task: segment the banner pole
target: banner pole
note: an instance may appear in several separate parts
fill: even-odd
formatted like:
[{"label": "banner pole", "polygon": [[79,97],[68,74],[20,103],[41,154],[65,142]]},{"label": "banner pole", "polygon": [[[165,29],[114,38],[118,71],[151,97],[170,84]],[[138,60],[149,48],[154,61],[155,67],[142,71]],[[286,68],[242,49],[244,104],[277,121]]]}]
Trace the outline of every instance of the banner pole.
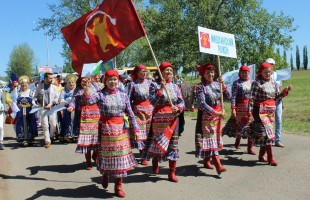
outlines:
[{"label": "banner pole", "polygon": [[[159,68],[159,65],[153,50],[147,35],[146,33],[145,37],[147,41],[151,51],[153,58],[155,61],[159,75],[160,75],[161,80],[163,80],[163,77],[161,72]],[[168,92],[165,86],[164,85],[164,89],[167,95],[167,97],[171,105],[172,107],[173,105],[173,104]]]},{"label": "banner pole", "polygon": [[[221,105],[223,113],[225,113],[224,105],[223,98],[223,91],[222,84],[220,81],[220,86],[221,100]],[[220,59],[219,55],[217,55],[218,67],[219,79],[222,75],[221,72],[221,68]]]}]

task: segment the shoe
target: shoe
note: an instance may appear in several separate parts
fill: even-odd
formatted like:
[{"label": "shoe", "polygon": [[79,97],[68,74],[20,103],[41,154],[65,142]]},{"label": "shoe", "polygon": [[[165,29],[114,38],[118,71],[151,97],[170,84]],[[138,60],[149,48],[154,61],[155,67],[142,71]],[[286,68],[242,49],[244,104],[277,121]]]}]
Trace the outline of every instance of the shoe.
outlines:
[{"label": "shoe", "polygon": [[4,150],[4,146],[3,143],[0,143],[0,150]]},{"label": "shoe", "polygon": [[46,142],[45,146],[43,147],[48,148],[52,145],[51,144],[50,142]]},{"label": "shoe", "polygon": [[284,147],[286,146],[280,142],[277,142],[275,145],[275,146],[283,148]]}]

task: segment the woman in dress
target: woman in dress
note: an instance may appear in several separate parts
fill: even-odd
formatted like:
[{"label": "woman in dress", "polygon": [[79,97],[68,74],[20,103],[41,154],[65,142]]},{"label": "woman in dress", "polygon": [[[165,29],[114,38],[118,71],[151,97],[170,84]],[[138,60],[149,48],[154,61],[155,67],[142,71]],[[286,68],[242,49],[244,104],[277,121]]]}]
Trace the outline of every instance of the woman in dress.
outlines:
[{"label": "woman in dress", "polygon": [[[239,70],[239,79],[233,82],[231,96],[231,116],[222,130],[223,135],[226,135],[230,137],[235,137],[235,148],[238,149],[240,148],[240,143],[241,137],[240,133],[244,126],[246,126],[249,120],[248,115],[248,105],[250,97],[250,93],[251,85],[252,81],[249,79],[250,69],[248,66],[241,66]],[[254,155],[256,154],[253,148],[253,141],[248,138],[248,142],[247,153]],[[248,137],[243,136],[245,140]]]},{"label": "woman in dress", "polygon": [[178,141],[179,135],[178,120],[178,116],[183,110],[185,105],[182,96],[181,92],[178,86],[172,82],[173,80],[173,67],[171,63],[167,62],[163,62],[159,67],[163,77],[163,79],[159,78],[157,81],[152,83],[150,89],[150,101],[154,106],[154,110],[153,114],[151,136],[150,135],[151,140],[145,147],[142,158],[147,159],[153,156],[152,163],[152,167],[155,174],[159,174],[159,169],[158,162],[169,160],[169,173],[168,175],[169,181],[178,182],[178,178],[176,176],[176,162],[179,158]]},{"label": "woman in dress", "polygon": [[[74,136],[73,133],[73,127],[74,117],[75,111],[69,112],[67,110],[63,110],[61,125],[61,132],[59,140],[63,143],[67,143],[71,141],[73,141]],[[65,87],[60,93],[60,95],[59,100],[60,104],[65,104],[66,107],[70,106],[68,105],[72,99],[74,91],[76,87],[77,76],[73,74],[70,74],[66,76],[65,81]]]},{"label": "woman in dress", "polygon": [[[75,111],[75,117],[74,125],[78,133],[78,139],[77,144],[76,153],[85,154],[86,164],[86,170],[92,170],[92,165],[91,158],[96,162],[98,151],[97,153],[98,137],[98,121],[100,117],[99,110],[97,104],[87,105],[84,100],[83,102],[84,88],[91,79],[87,77],[83,77],[85,78],[80,78],[79,84],[71,101],[67,110],[70,112]],[[94,94],[102,89],[96,82],[92,82],[88,88],[88,92],[91,94]]]},{"label": "woman in dress", "polygon": [[198,68],[201,79],[201,83],[196,86],[197,94],[198,108],[196,130],[195,140],[196,146],[196,157],[204,159],[204,167],[208,169],[214,169],[210,162],[211,156],[217,172],[219,175],[226,170],[221,164],[219,156],[219,152],[223,147],[222,135],[221,131],[222,119],[225,115],[222,110],[220,84],[222,84],[224,98],[229,99],[230,95],[220,76],[219,81],[220,82],[214,81],[215,71],[215,67],[211,64],[206,64]]},{"label": "woman in dress", "polygon": [[115,178],[115,188],[114,188],[116,196],[121,197],[125,197],[125,193],[122,189],[122,178],[127,176],[127,171],[132,169],[138,165],[133,154],[128,133],[128,128],[125,127],[125,122],[124,117],[129,116],[130,123],[134,130],[135,139],[137,139],[139,130],[135,118],[133,111],[132,111],[129,99],[126,93],[122,92],[118,87],[119,76],[117,71],[113,70],[107,70],[104,81],[105,87],[100,91],[92,95],[89,90],[89,82],[84,87],[84,92],[82,98],[82,103],[88,105],[93,105],[98,104],[100,112],[99,129],[99,150],[97,167],[103,176],[102,181],[102,186],[107,189],[110,175]]},{"label": "woman in dress", "polygon": [[[132,107],[139,129],[139,137],[137,141],[135,141],[133,136],[134,130],[130,127],[131,139],[133,148],[138,148],[142,156],[142,150],[144,149],[148,134],[150,129],[151,121],[152,117],[153,107],[149,100],[149,96],[150,96],[149,92],[150,86],[152,82],[146,79],[147,71],[146,67],[143,65],[137,65],[131,73],[132,83],[131,81],[128,87],[128,95],[130,99]],[[148,165],[148,161],[145,159],[141,159],[141,165]]]},{"label": "woman in dress", "polygon": [[[259,157],[259,162],[268,162],[269,165],[275,166],[279,163],[274,159],[272,152],[272,146],[275,142],[274,121],[276,106],[275,101],[276,101],[288,95],[289,90],[291,90],[291,85],[288,86],[281,91],[277,91],[275,83],[271,78],[273,71],[273,67],[270,63],[264,62],[260,66],[256,80],[252,82],[251,89],[249,107],[249,116],[253,116],[254,121],[250,124],[248,133],[250,137],[252,137],[256,145],[260,146]],[[264,156],[267,151],[267,161]],[[246,131],[248,129],[243,129]]]},{"label": "woman in dress", "polygon": [[16,137],[18,142],[20,146],[24,146],[25,147],[29,145],[33,145],[34,139],[34,138],[38,136],[38,132],[37,127],[35,113],[30,114],[31,109],[34,104],[33,97],[34,93],[29,89],[29,77],[27,76],[20,76],[19,79],[20,88],[18,92],[17,103],[19,110],[16,115]]}]

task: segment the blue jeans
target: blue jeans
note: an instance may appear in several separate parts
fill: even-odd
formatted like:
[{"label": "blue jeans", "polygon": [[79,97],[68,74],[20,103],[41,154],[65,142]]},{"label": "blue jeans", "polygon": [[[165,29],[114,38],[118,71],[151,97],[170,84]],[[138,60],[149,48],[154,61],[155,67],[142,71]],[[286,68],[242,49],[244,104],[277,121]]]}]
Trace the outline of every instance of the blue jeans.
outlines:
[{"label": "blue jeans", "polygon": [[276,138],[275,143],[281,142],[280,141],[282,129],[282,99],[281,101],[277,101],[276,104],[275,122],[275,134]]}]

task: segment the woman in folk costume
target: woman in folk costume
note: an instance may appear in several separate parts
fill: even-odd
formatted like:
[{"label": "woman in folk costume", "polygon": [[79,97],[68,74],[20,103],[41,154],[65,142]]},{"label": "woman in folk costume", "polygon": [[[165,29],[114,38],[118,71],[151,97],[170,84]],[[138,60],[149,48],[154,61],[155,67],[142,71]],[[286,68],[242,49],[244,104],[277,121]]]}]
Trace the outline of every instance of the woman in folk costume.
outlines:
[{"label": "woman in folk costume", "polygon": [[128,133],[128,128],[125,127],[125,115],[129,117],[130,123],[134,130],[135,139],[137,139],[139,131],[138,126],[133,111],[132,111],[129,99],[126,93],[122,92],[118,87],[119,76],[117,71],[113,70],[107,70],[104,81],[105,87],[100,91],[92,95],[89,93],[88,85],[84,87],[84,93],[82,99],[83,103],[89,105],[93,105],[97,103],[99,106],[100,113],[99,128],[99,153],[97,165],[98,168],[103,175],[102,182],[102,186],[107,189],[110,175],[111,176],[115,177],[115,194],[119,197],[125,197],[125,194],[122,189],[122,179],[127,176],[127,171],[132,169],[138,165],[133,154]]},{"label": "woman in folk costume", "polygon": [[[98,154],[97,150],[98,138],[98,121],[100,117],[99,110],[97,104],[88,105],[83,100],[84,88],[90,80],[89,76],[84,78],[80,78],[79,84],[71,100],[67,109],[70,112],[75,111],[75,117],[74,125],[77,129],[78,135],[77,147],[75,152],[78,153],[85,154],[86,162],[86,170],[92,170],[92,158],[95,162]],[[94,94],[102,89],[97,83],[91,83],[88,91],[90,94]],[[90,152],[93,151],[93,154]]]},{"label": "woman in folk costume", "polygon": [[[250,100],[249,105],[249,115],[253,115],[254,121],[250,124],[248,132],[250,138],[251,136],[255,141],[256,145],[260,146],[259,157],[259,162],[267,162],[271,165],[275,166],[279,163],[274,159],[272,152],[272,146],[275,142],[274,123],[274,118],[276,106],[275,104],[275,100],[278,100],[288,95],[288,91],[291,90],[291,84],[282,90],[282,92],[276,90],[275,82],[270,78],[273,72],[273,66],[266,62],[261,64],[259,69],[257,79],[252,83],[251,90]],[[267,151],[267,161],[264,155]],[[244,131],[248,131],[245,128]]]},{"label": "woman in folk costume", "polygon": [[[241,66],[239,70],[239,79],[233,82],[231,96],[231,116],[222,130],[223,135],[226,135],[230,137],[235,137],[235,148],[238,149],[240,148],[240,143],[241,137],[240,133],[244,126],[248,123],[249,119],[248,114],[248,105],[250,97],[250,92],[252,80],[249,80],[250,68],[247,66]],[[253,148],[253,141],[248,138],[248,145],[247,149],[248,153],[254,155],[256,154]],[[246,135],[242,137],[247,138]]]},{"label": "woman in folk costume", "polygon": [[216,169],[216,170],[219,175],[226,170],[221,164],[219,156],[219,152],[223,147],[222,135],[221,131],[222,119],[225,115],[222,111],[221,98],[220,84],[222,84],[224,98],[229,99],[230,95],[221,77],[219,78],[219,82],[214,81],[215,69],[212,64],[206,64],[198,68],[201,79],[201,83],[196,86],[197,94],[198,108],[195,138],[196,148],[196,157],[203,158],[204,160],[204,167],[208,169],[214,169],[210,162],[211,156]]},{"label": "woman in folk costume", "polygon": [[20,146],[24,146],[25,147],[29,145],[33,145],[34,139],[34,138],[38,136],[38,133],[36,120],[35,113],[30,114],[33,105],[35,104],[33,98],[34,93],[29,89],[29,77],[27,76],[20,76],[19,79],[20,88],[18,92],[17,103],[19,110],[16,115],[16,137],[18,142]]},{"label": "woman in folk costume", "polygon": [[179,136],[178,121],[178,116],[184,109],[185,104],[180,90],[178,86],[172,82],[173,78],[173,67],[171,63],[167,62],[163,62],[159,67],[160,71],[162,74],[163,79],[158,81],[158,83],[154,82],[151,84],[150,91],[150,101],[154,106],[151,135],[150,134],[151,141],[146,144],[142,157],[144,159],[149,159],[152,155],[152,167],[155,174],[159,174],[159,169],[158,162],[169,160],[169,173],[168,175],[169,181],[178,182],[178,178],[176,176],[176,162],[179,158],[178,141]]},{"label": "woman in folk costume", "polygon": [[[151,122],[152,117],[153,107],[149,100],[150,93],[149,95],[150,86],[152,82],[146,79],[147,71],[146,67],[143,65],[137,65],[131,73],[132,83],[131,81],[128,87],[128,95],[130,99],[132,107],[139,129],[139,138],[135,142],[133,136],[134,130],[130,127],[131,139],[133,148],[138,148],[141,155],[144,148],[150,128]],[[146,159],[142,159],[141,162],[142,165],[148,165],[148,161]]]},{"label": "woman in folk costume", "polygon": [[[73,132],[73,124],[75,111],[69,112],[67,110],[63,110],[63,114],[61,124],[61,130],[60,139],[59,137],[60,142],[66,143],[72,141],[74,137]],[[66,84],[64,88],[60,93],[59,101],[61,104],[65,104],[66,108],[72,99],[74,91],[76,87],[77,76],[73,74],[70,74],[66,76],[65,81]]]}]

